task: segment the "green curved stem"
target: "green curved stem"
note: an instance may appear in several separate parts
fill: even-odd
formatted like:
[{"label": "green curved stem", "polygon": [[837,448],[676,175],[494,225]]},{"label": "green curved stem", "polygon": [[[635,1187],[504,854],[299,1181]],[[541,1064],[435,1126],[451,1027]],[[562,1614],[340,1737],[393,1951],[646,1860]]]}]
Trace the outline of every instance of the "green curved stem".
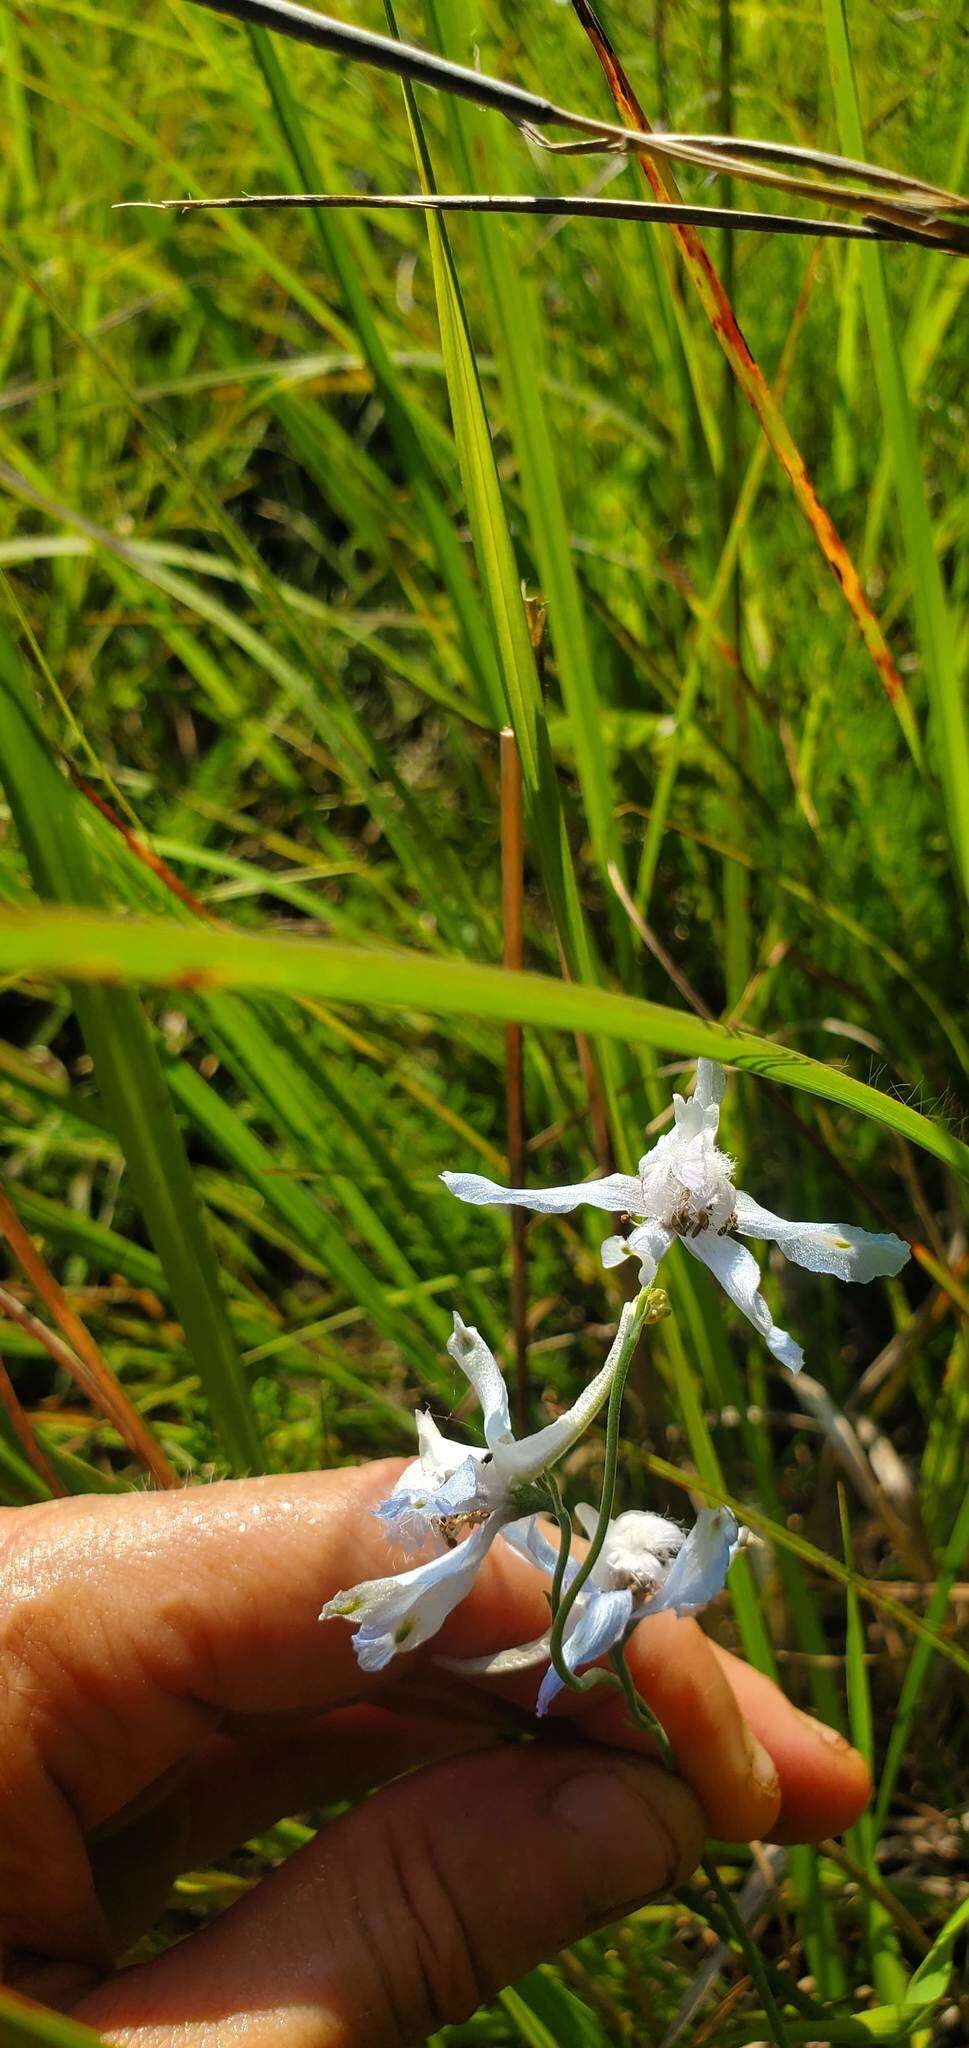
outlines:
[{"label": "green curved stem", "polygon": [[638,1296],[619,1358],[609,1397],[607,1415],[604,1472],[597,1526],[586,1555],[569,1587],[561,1592],[568,1554],[562,1519],[563,1543],[556,1569],[559,1598],[553,1581],[553,1615],[550,1644],[551,1661],[557,1674],[569,1688],[575,1691],[586,1691],[603,1682],[621,1686],[622,1682],[615,1672],[606,1672],[597,1666],[578,1677],[569,1670],[564,1658],[564,1633],[570,1613],[601,1552],[614,1505],[622,1403],[628,1371],[649,1309],[651,1290],[646,1287]]},{"label": "green curved stem", "polygon": [[634,1723],[645,1730],[657,1744],[664,1762],[672,1761],[672,1748],[665,1730],[652,1710],[639,1692],[626,1663],[623,1645],[618,1645],[610,1652],[610,1662]]},{"label": "green curved stem", "polygon": [[572,1524],[556,1477],[550,1470],[545,1476],[546,1482],[560,1533],[560,1547],[553,1576],[550,1598],[551,1615],[554,1622],[561,1601],[563,1585],[571,1548],[572,1534]]}]

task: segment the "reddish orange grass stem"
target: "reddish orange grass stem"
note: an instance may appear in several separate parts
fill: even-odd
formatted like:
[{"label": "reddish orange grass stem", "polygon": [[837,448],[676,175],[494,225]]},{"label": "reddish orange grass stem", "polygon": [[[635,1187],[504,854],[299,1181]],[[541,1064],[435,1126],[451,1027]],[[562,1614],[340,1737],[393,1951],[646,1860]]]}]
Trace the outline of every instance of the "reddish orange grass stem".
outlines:
[{"label": "reddish orange grass stem", "polygon": [[47,1268],[6,1193],[0,1187],[0,1229],[28,1280],[59,1326],[68,1342],[64,1344],[5,1289],[0,1289],[2,1312],[33,1334],[111,1422],[160,1487],[177,1486],[178,1477],[147,1424],[110,1371],[88,1329],[70,1306],[58,1282]]},{"label": "reddish orange grass stem", "polygon": [[[830,516],[817,494],[800,451],[740,328],[718,272],[696,228],[674,225],[670,229],[707,317],[768,442],[788,478],[797,501],[861,631],[862,637],[898,718],[914,759],[921,760],[921,741],[909,701],[882,628],[867,599],[857,569]],[[650,126],[622,65],[588,0],[572,0],[573,9],[597,53],[616,105],[626,125],[648,133]],[[674,178],[659,161],[638,151],[639,163],[656,198],[673,202],[680,196]]]}]

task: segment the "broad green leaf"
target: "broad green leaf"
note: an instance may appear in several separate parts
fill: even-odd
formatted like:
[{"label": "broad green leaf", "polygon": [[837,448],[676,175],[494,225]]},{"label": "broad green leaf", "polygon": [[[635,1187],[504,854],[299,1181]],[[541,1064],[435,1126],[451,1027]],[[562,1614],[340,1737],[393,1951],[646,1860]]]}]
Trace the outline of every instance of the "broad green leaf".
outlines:
[{"label": "broad green leaf", "polygon": [[906,2004],[919,2006],[934,2003],[945,1996],[951,1978],[955,1945],[964,1928],[969,1924],[969,1899],[965,1899],[955,1908],[934,1940],[930,1949],[911,1977],[906,1994]]},{"label": "broad green leaf", "polygon": [[704,1056],[859,1113],[916,1144],[969,1180],[969,1147],[941,1123],[847,1074],[770,1040],[611,990],[400,949],[352,947],[323,941],[177,925],[161,919],[116,918],[85,911],[68,914],[47,908],[34,911],[0,910],[0,971],[12,975],[47,973],[82,982],[181,988],[190,991],[246,989],[318,996],[340,1002],[447,1017],[475,1016],[588,1034],[692,1058]]}]

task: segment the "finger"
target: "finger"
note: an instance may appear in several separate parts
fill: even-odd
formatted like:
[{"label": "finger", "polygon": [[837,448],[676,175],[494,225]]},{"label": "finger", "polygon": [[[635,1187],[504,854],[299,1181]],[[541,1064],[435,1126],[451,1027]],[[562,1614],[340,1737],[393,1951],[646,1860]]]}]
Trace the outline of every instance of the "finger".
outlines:
[{"label": "finger", "polygon": [[839,1833],[854,1823],[867,1806],[871,1792],[870,1774],[862,1756],[836,1730],[793,1707],[768,1678],[718,1646],[714,1652],[748,1725],[774,1761],[783,1791],[781,1811],[771,1830],[771,1838],[780,1842],[811,1842]]},{"label": "finger", "polygon": [[220,1733],[209,1738],[175,1773],[167,1774],[151,1804],[123,1817],[89,1849],[98,1901],[109,1927],[114,1953],[123,1952],[163,1907],[175,1879],[186,1871],[213,1864],[284,1817],[361,1797],[418,1766],[481,1749],[499,1738],[494,1726],[480,1720],[440,1719],[395,1713],[381,1707],[357,1706],[260,1734]]},{"label": "finger", "polygon": [[347,1815],[211,1927],[154,1964],[123,1974],[82,2002],[76,2014],[114,2041],[136,2044],[146,2033],[154,2048],[211,2048],[214,2041],[244,2036],[251,2048],[400,2048],[422,2041],[444,2024],[463,2020],[494,1992],[548,1955],[689,1875],[702,1847],[702,1815],[684,1786],[654,1765],[568,1746],[539,1750],[495,1751],[434,1768],[399,1782]]},{"label": "finger", "polygon": [[[639,1625],[626,1647],[626,1661],[637,1688],[668,1735],[676,1765],[703,1808],[709,1832],[726,1841],[761,1839],[772,1828],[781,1806],[782,1792],[775,1764],[744,1719],[735,1693],[709,1642],[696,1623],[663,1613]],[[596,1741],[650,1755],[657,1749],[652,1737],[632,1722],[625,1701],[615,1692],[604,1688],[584,1694],[561,1694],[552,1712],[559,1718],[578,1718],[584,1734]],[[530,1672],[502,1681],[514,1698],[534,1701],[536,1675]]]},{"label": "finger", "polygon": [[[782,1805],[782,1789],[774,1761],[747,1721],[713,1647],[696,1622],[662,1613],[638,1627],[627,1646],[626,1660],[635,1683],[668,1734],[676,1763],[703,1807],[709,1832],[722,1840],[742,1842],[763,1838],[774,1826]],[[628,1743],[629,1715],[620,1696],[592,1695],[593,1706],[585,1727],[600,1740]]]}]

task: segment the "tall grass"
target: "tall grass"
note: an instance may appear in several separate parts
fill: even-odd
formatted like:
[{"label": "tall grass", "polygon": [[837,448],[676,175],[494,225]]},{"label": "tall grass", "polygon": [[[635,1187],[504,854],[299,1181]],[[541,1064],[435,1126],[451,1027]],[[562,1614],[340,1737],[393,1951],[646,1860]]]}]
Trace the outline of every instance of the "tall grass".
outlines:
[{"label": "tall grass", "polygon": [[[841,1215],[918,1240],[909,1279],[853,1294],[786,1268],[767,1283],[804,1333],[818,1397],[771,1370],[693,1261],[669,1262],[675,1313],[656,1338],[657,1375],[631,1389],[627,1505],[675,1506],[683,1478],[750,1507],[767,1539],[710,1625],[869,1750],[879,1791],[846,1851],[793,1852],[757,1912],[765,1975],[738,1988],[747,1851],[717,1857],[728,1898],[703,1885],[535,1973],[447,2040],[579,2044],[664,2037],[712,1939],[724,1942],[694,2037],[730,2047],[783,2029],[789,2041],[924,2040],[953,1995],[966,1660],[951,1596],[966,1557],[966,975],[961,955],[966,881],[964,262],[921,251],[735,239],[724,275],[770,401],[834,518],[905,688],[907,736],[787,483],[731,378],[666,230],[613,222],[113,212],[116,200],[266,189],[640,190],[636,165],[538,156],[496,116],[351,69],[173,0],[126,12],[91,0],[45,0],[3,15],[0,373],[0,780],[3,786],[0,1096],[9,1198],[105,1365],[179,1477],[311,1467],[406,1447],[419,1397],[447,1413],[458,1391],[442,1345],[455,1303],[512,1359],[509,1233],[501,1217],[452,1204],[436,1180],[443,1167],[505,1164],[504,1023],[522,1020],[529,1175],[579,1179],[605,1150],[627,1167],[692,1055],[708,1049],[736,1065],[728,1143],[760,1197],[785,1214]],[[768,11],[719,0],[652,12],[615,0],[607,23],[645,109],[685,130],[733,129],[872,156],[945,184],[965,174],[957,19],[819,0]],[[0,1498],[140,1484],[143,1470],[96,1399],[81,1399],[28,1323],[0,1316],[0,1346],[28,1432],[0,1405]],[[570,9],[497,0],[401,0],[399,32],[610,119],[610,96]],[[615,1305],[582,1216],[528,1227],[529,1387],[534,1414],[567,1398],[598,1353],[594,1328]],[[525,982],[504,974],[497,733],[516,733],[526,819]],[[60,2023],[0,2015],[24,2039],[69,2040]],[[346,16],[385,30],[379,0],[346,0]],[[4,1282],[44,1320],[45,1302],[18,1269]],[[521,588],[548,607],[544,633],[528,634]],[[224,1893],[215,1871],[186,1881],[215,1910]]]}]

